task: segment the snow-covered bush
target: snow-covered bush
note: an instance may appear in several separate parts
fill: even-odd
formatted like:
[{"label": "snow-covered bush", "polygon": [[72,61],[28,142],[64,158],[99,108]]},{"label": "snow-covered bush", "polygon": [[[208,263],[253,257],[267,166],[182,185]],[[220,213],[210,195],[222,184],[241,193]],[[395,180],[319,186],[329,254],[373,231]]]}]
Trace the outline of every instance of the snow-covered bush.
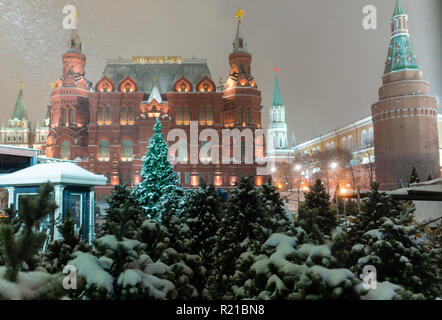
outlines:
[{"label": "snow-covered bush", "polygon": [[298,228],[298,236],[290,236],[276,233],[271,235],[261,248],[259,252],[255,254],[248,252],[243,253],[237,261],[237,270],[232,280],[234,284],[232,288],[236,299],[288,299],[292,300],[303,299],[358,299],[360,295],[367,292],[356,289],[360,281],[350,270],[338,267],[338,262],[328,245],[317,245],[300,241],[304,235],[304,231]]},{"label": "snow-covered bush", "polygon": [[426,299],[432,299],[442,296],[442,282],[440,273],[441,257],[440,249],[431,248],[424,242],[416,242],[413,236],[418,232],[413,223],[414,205],[406,203],[399,203],[393,200],[388,196],[378,191],[378,187],[375,183],[368,198],[364,201],[361,214],[357,218],[350,235],[352,246],[351,252],[352,270],[359,274],[366,265],[372,265],[376,267],[378,282],[386,281],[403,287],[405,291],[401,296],[419,298],[421,293]]}]

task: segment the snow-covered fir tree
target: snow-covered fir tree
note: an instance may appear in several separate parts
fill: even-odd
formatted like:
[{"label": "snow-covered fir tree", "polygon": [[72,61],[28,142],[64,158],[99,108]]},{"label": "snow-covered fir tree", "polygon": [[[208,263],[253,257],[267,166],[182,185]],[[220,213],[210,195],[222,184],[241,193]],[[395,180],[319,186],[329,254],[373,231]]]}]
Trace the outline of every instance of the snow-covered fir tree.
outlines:
[{"label": "snow-covered fir tree", "polygon": [[222,208],[220,200],[213,185],[206,185],[204,181],[201,181],[199,188],[189,190],[185,196],[181,219],[181,230],[184,241],[185,250],[190,253],[200,255],[206,268],[211,269],[214,264],[212,251],[216,243],[216,233],[219,227],[222,214]]},{"label": "snow-covered fir tree", "polygon": [[253,251],[259,249],[271,234],[279,230],[288,230],[289,228],[286,224],[287,220],[286,216],[281,214],[284,209],[280,207],[283,204],[275,196],[271,188],[263,192],[254,186],[254,177],[241,177],[236,187],[232,190],[231,195],[221,220],[216,236],[217,243],[214,249],[214,255],[215,264],[210,273],[207,288],[208,293],[212,298],[227,299],[234,297],[231,291],[231,278],[235,272],[235,264],[240,254],[246,251]]},{"label": "snow-covered fir tree", "polygon": [[135,239],[139,228],[145,220],[145,215],[133,192],[125,185],[116,185],[110,197],[106,200],[109,206],[107,210],[107,213],[105,221],[98,234],[100,236],[111,234],[119,235],[123,234],[128,238]]},{"label": "snow-covered fir tree", "polygon": [[57,228],[62,238],[48,243],[46,250],[42,255],[42,266],[50,273],[62,272],[63,269],[67,262],[73,258],[73,253],[76,251],[89,252],[91,248],[86,240],[81,240],[81,237],[79,233],[75,233],[75,223],[71,217],[71,211],[67,208],[66,216],[62,219],[62,223]]},{"label": "snow-covered fir tree", "polygon": [[385,281],[401,287],[405,290],[405,296],[409,298],[419,298],[434,299],[442,295],[442,280],[440,272],[441,258],[441,252],[439,248],[432,248],[422,241],[417,241],[413,235],[419,233],[413,222],[414,205],[410,203],[399,203],[384,193],[379,192],[379,187],[375,182],[368,198],[364,200],[361,214],[357,217],[356,222],[350,233],[352,244],[351,256],[354,273],[361,273],[365,265],[372,265],[376,267],[378,281]]},{"label": "snow-covered fir tree", "polygon": [[153,129],[154,134],[149,141],[148,150],[142,159],[143,163],[141,174],[142,182],[138,184],[134,191],[135,195],[146,214],[150,218],[160,221],[161,219],[159,212],[161,208],[162,196],[175,192],[180,188],[178,179],[168,158],[168,153],[169,147],[165,139],[161,129],[161,123],[158,117]]},{"label": "snow-covered fir tree", "polygon": [[298,216],[299,225],[305,230],[310,237],[318,243],[322,243],[324,234],[329,235],[331,234],[331,230],[337,226],[336,214],[330,208],[330,197],[327,193],[321,181],[317,179],[314,185],[310,187],[310,191],[305,194],[305,203],[300,206]]},{"label": "snow-covered fir tree", "polygon": [[232,289],[236,299],[279,299],[298,300],[305,299],[309,300],[328,299],[359,299],[361,295],[365,295],[367,291],[360,286],[361,282],[354,273],[347,269],[341,267],[339,259],[333,255],[330,245],[321,245],[305,242],[306,235],[302,228],[297,228],[294,236],[277,233],[272,234],[257,252],[247,251],[242,254],[236,262],[236,271],[232,281]]},{"label": "snow-covered fir tree", "polygon": [[44,184],[40,188],[37,196],[33,198],[25,197],[21,199],[19,214],[19,219],[14,213],[12,218],[6,223],[0,226],[0,239],[2,259],[4,266],[0,266],[0,299],[58,299],[62,297],[66,294],[62,286],[62,274],[51,275],[44,269],[39,266],[32,268],[29,267],[37,260],[37,256],[42,247],[47,236],[45,232],[36,231],[35,228],[41,221],[51,215],[57,207],[51,196],[53,189],[52,185],[48,184]]}]

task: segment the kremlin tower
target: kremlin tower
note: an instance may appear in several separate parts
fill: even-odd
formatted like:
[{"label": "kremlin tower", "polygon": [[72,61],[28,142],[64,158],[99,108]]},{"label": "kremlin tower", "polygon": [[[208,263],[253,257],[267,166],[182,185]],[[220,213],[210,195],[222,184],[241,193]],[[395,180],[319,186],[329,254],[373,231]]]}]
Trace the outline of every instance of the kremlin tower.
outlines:
[{"label": "kremlin tower", "polygon": [[[275,161],[280,161],[284,159],[292,158],[294,151],[291,149],[289,149],[285,108],[282,102],[281,94],[280,92],[278,76],[275,74],[274,89],[272,104],[270,111],[269,139],[267,144],[268,146],[268,153],[269,157],[273,157]],[[275,68],[275,73],[278,71],[278,68]]]},{"label": "kremlin tower", "polygon": [[430,175],[434,178],[440,177],[438,145],[437,113],[438,107],[436,99],[429,95],[429,82],[422,80],[422,72],[419,70],[409,37],[408,28],[408,17],[404,12],[399,0],[397,0],[393,16],[391,20],[391,38],[383,78],[383,84],[379,90],[379,101],[372,105],[371,109],[374,132],[374,139],[376,166],[376,179],[382,189],[393,189],[407,183],[413,166],[417,168],[419,176],[424,177]]},{"label": "kremlin tower", "polygon": [[89,102],[88,98],[92,83],[85,79],[85,73],[84,69],[86,62],[86,57],[82,53],[81,49],[82,45],[79,37],[77,29],[72,29],[70,38],[68,42],[68,50],[62,55],[63,73],[56,83],[51,95],[50,104],[51,116],[49,136],[47,142],[47,153],[48,157],[67,159],[65,160],[87,158],[88,140],[88,132],[86,127],[89,121]]}]

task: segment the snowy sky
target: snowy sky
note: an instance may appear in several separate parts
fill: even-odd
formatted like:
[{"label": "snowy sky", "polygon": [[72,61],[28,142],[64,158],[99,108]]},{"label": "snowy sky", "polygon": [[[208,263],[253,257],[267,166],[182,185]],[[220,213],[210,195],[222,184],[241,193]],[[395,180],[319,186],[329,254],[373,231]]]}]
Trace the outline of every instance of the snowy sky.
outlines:
[{"label": "snowy sky", "polygon": [[[246,11],[243,21],[244,35],[253,56],[252,72],[263,95],[263,120],[266,127],[273,90],[273,68],[278,67],[283,102],[286,106],[289,131],[294,130],[298,143],[371,114],[370,105],[377,101],[377,91],[381,82],[390,34],[389,20],[394,8],[394,0],[168,0],[155,1],[145,0],[0,0],[0,68],[2,75],[0,83],[1,109],[0,121],[6,121],[12,113],[18,90],[18,81],[25,81],[25,97],[31,121],[39,121],[45,112],[51,88],[49,84],[61,75],[61,54],[65,50],[69,32],[62,28],[62,8],[68,4],[74,5],[80,10],[79,26],[84,52],[87,58],[86,77],[95,83],[101,76],[107,58],[142,56],[175,55],[189,57],[207,58],[214,79],[225,78],[228,72],[228,55],[231,51],[236,27],[233,12],[240,7]],[[442,0],[402,0],[403,8],[409,16],[409,28],[419,66],[426,80],[431,82],[431,93],[440,98],[442,94],[442,33]],[[369,3],[377,8],[378,30],[363,30],[361,22],[363,18],[362,8]]]}]

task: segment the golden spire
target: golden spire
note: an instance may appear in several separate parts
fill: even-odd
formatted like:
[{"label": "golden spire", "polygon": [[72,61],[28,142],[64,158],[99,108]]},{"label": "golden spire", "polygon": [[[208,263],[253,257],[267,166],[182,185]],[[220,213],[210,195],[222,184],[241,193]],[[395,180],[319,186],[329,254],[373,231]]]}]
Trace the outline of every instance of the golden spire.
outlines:
[{"label": "golden spire", "polygon": [[238,19],[238,23],[241,23],[241,20],[244,15],[244,10],[240,9],[239,8],[236,12],[235,10],[236,18]]},{"label": "golden spire", "polygon": [[24,82],[22,81],[20,81],[19,84],[20,89],[22,89],[24,86]]}]

